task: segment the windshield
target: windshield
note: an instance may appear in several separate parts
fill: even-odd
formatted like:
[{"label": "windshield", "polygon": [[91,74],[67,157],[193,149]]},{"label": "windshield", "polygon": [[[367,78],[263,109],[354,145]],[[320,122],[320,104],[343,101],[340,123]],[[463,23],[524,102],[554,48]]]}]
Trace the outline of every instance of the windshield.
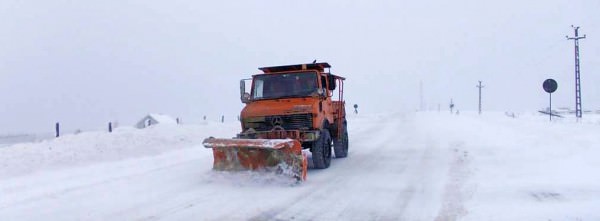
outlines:
[{"label": "windshield", "polygon": [[317,95],[317,76],[316,72],[298,72],[300,73],[276,74],[270,74],[258,75],[254,77],[252,95],[252,99],[268,99],[288,97],[303,97]]}]

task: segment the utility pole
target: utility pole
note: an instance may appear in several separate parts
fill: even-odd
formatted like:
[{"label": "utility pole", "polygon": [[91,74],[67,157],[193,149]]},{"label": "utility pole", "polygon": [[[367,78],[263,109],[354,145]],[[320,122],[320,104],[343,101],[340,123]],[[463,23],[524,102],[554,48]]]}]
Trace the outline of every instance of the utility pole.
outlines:
[{"label": "utility pole", "polygon": [[571,27],[574,29],[575,36],[573,37],[566,36],[567,40],[572,40],[574,41],[575,51],[575,76],[576,108],[576,116],[578,119],[582,118],[582,112],[581,95],[580,74],[580,67],[579,46],[579,39],[585,39],[586,35],[580,37],[578,31],[580,27],[576,27],[572,25]]},{"label": "utility pole", "polygon": [[420,86],[419,90],[420,94],[420,111],[425,111],[425,107],[423,95],[423,83],[424,82],[420,81]]},{"label": "utility pole", "polygon": [[479,88],[479,105],[478,107],[479,113],[480,116],[482,112],[482,104],[481,100],[482,102],[481,90],[484,86],[482,85],[482,81],[479,81],[479,85],[475,86]]}]

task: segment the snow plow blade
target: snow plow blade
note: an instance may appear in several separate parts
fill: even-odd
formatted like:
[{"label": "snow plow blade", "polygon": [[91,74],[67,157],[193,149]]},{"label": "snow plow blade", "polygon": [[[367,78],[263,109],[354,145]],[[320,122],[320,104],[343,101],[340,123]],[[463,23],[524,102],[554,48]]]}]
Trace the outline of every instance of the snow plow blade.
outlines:
[{"label": "snow plow blade", "polygon": [[204,140],[203,145],[207,148],[212,148],[214,158],[213,169],[220,171],[236,171],[251,170],[273,172],[287,176],[291,176],[299,181],[306,181],[307,165],[308,167],[307,158],[302,152],[301,142],[291,139],[223,139],[210,137]]}]

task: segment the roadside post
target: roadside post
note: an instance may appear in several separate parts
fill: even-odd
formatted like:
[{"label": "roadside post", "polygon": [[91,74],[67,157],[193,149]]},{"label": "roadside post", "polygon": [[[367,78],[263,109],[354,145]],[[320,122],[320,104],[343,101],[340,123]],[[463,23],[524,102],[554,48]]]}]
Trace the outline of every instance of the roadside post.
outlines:
[{"label": "roadside post", "polygon": [[55,125],[55,137],[59,137],[60,135],[60,126],[59,122],[56,122]]}]

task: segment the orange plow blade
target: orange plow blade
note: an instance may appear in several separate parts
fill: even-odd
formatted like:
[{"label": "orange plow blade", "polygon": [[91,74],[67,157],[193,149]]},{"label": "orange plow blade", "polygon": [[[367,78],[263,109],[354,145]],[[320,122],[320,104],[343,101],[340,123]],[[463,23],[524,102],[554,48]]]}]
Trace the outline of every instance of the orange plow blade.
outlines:
[{"label": "orange plow blade", "polygon": [[231,171],[252,170],[273,172],[293,177],[299,181],[306,181],[307,163],[307,158],[302,152],[301,142],[291,139],[223,139],[210,137],[204,140],[203,145],[208,148],[212,148],[214,158],[213,169],[221,171]]}]

